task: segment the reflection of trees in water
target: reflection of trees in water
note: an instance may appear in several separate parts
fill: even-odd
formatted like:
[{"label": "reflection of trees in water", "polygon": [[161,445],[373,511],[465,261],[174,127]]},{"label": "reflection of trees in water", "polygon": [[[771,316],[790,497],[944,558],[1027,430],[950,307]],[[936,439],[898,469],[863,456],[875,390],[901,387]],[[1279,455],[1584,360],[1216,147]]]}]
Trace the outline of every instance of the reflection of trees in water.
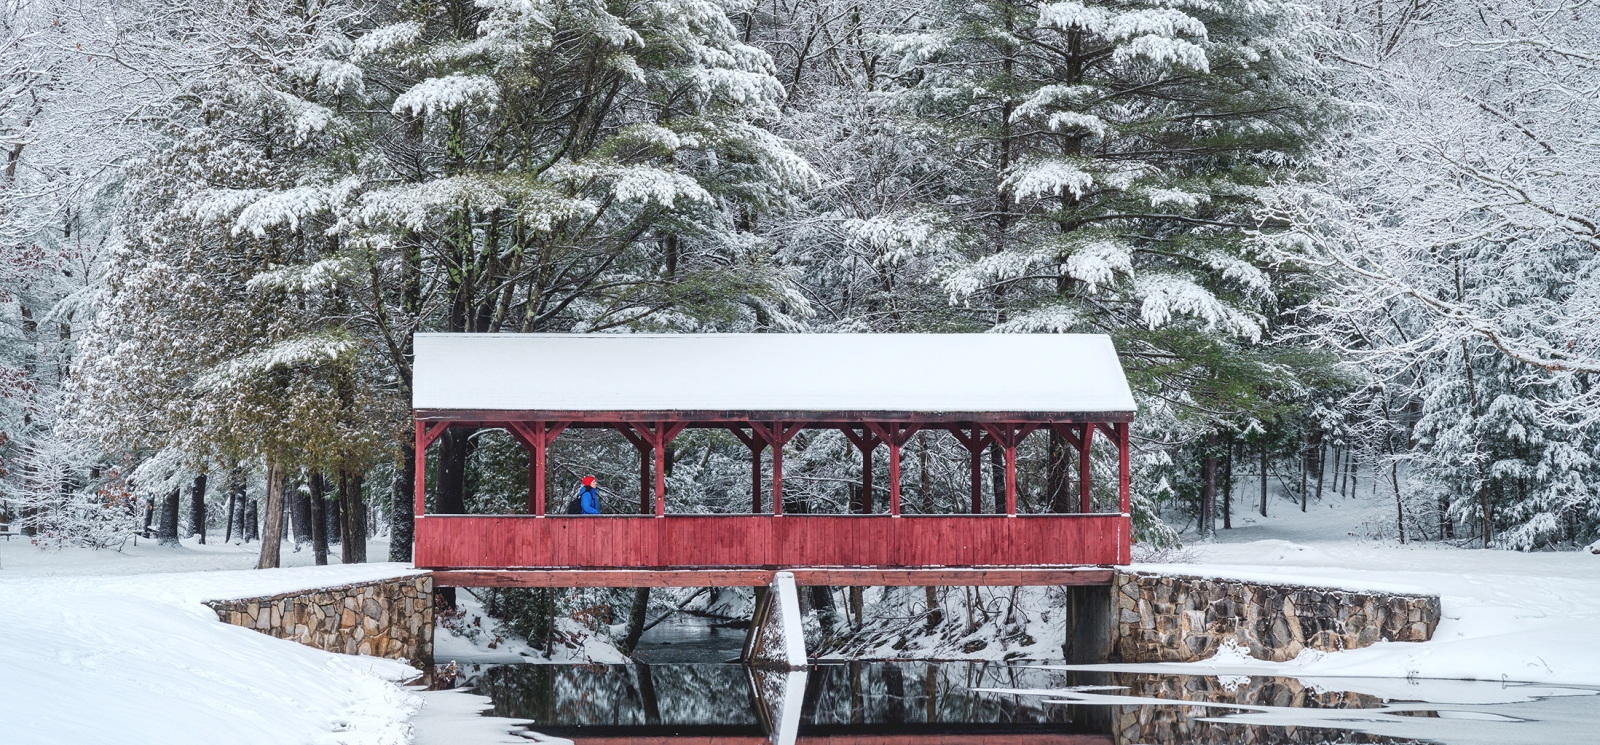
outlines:
[{"label": "reflection of trees in water", "polygon": [[[812,667],[808,675],[800,726],[824,728],[905,724],[914,732],[919,725],[1045,726],[1052,732],[1114,733],[1117,743],[1256,743],[1289,745],[1335,743],[1400,743],[1409,741],[1333,729],[1240,724],[1214,720],[1224,711],[1180,704],[1108,706],[1045,704],[1048,695],[1018,695],[981,692],[981,688],[1049,690],[1080,686],[1117,686],[1123,690],[1105,692],[1172,700],[1308,708],[1374,708],[1383,701],[1367,695],[1310,688],[1296,679],[1259,676],[1244,678],[1039,670],[978,663],[872,662]],[[488,668],[466,683],[494,700],[494,715],[534,720],[536,727],[643,727],[658,725],[758,727],[759,722],[746,668],[738,665],[714,664],[639,665],[623,666],[508,665]]]},{"label": "reflection of trees in water", "polygon": [[[490,667],[466,683],[494,700],[494,715],[531,719],[541,724],[568,726],[624,726],[662,724],[749,725],[758,723],[746,670],[741,666],[721,664],[677,664],[671,665],[593,666],[511,665]],[[974,692],[975,688],[1048,688],[1072,684],[1067,673],[971,663],[878,662],[820,666],[810,670],[802,718],[806,724],[949,723],[1045,723],[1070,721],[1069,707],[1043,704],[1039,698]]]},{"label": "reflection of trees in water", "polygon": [[1055,671],[1011,668],[980,663],[940,663],[912,662],[856,663],[813,667],[808,680],[803,721],[808,724],[949,723],[1062,723],[1070,721],[1068,707],[1043,704],[1041,698],[977,692],[976,688],[1046,688],[1067,685],[1067,674]]},{"label": "reflection of trees in water", "polygon": [[744,668],[736,665],[587,666],[509,665],[491,667],[467,681],[467,685],[494,700],[494,715],[530,719],[540,724],[567,726],[634,726],[656,724],[709,724],[752,725],[756,723]]}]

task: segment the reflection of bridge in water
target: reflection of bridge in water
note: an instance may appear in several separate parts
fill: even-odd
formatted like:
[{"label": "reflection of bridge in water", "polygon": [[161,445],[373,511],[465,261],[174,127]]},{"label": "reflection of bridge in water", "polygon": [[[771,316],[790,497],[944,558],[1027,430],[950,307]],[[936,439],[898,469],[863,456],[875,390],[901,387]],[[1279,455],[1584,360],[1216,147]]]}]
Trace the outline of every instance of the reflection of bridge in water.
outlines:
[{"label": "reflection of bridge in water", "polygon": [[978,663],[899,663],[820,664],[805,671],[783,672],[721,664],[566,667],[533,665],[492,668],[470,679],[467,684],[495,699],[495,715],[531,719],[531,730],[584,743],[658,743],[662,745],[723,745],[786,742],[870,745],[985,743],[1020,743],[1024,745],[1109,745],[1110,722],[1101,708],[1044,704],[1040,698],[977,691],[982,687],[1046,687],[1067,685],[1076,675],[1052,671],[1009,668]]}]

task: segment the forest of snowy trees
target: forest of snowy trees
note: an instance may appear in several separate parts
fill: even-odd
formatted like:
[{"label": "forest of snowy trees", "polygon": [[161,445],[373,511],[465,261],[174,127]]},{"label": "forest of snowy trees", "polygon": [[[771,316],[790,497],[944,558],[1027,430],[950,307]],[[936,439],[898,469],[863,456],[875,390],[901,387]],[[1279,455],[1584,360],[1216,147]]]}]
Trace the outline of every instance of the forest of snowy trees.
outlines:
[{"label": "forest of snowy trees", "polygon": [[[1141,406],[1135,429],[1135,528],[1152,545],[1221,529],[1247,510],[1298,510],[1360,487],[1389,505],[1385,537],[1524,550],[1593,542],[1600,521],[1600,6],[1591,0],[1065,0],[106,0],[4,0],[0,61],[0,519],[46,543],[116,547],[134,535],[242,540],[279,530],[260,509],[269,490],[285,496],[294,546],[365,561],[363,535],[390,534],[391,560],[409,560],[410,339],[413,332],[1103,332],[1115,338]],[[452,432],[442,440],[436,500],[454,511],[512,511],[526,492],[525,454],[504,431]],[[667,477],[674,511],[747,510],[748,451],[728,433],[691,430],[674,443]],[[785,455],[786,511],[840,512],[859,499],[852,445],[839,433],[806,432]],[[617,432],[563,434],[551,451],[558,500],[583,472],[599,474],[610,511],[632,511],[636,459]],[[907,447],[906,511],[957,511],[965,498],[966,452],[949,436],[923,432]],[[1067,510],[1066,444],[1039,433],[1022,452],[1022,511]]]}]

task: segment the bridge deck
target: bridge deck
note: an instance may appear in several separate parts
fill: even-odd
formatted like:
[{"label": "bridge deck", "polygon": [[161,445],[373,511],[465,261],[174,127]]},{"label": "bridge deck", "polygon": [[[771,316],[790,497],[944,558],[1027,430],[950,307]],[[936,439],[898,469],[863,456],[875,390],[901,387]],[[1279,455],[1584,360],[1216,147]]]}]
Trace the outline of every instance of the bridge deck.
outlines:
[{"label": "bridge deck", "polygon": [[415,566],[435,570],[437,583],[446,586],[748,586],[764,584],[775,570],[794,570],[801,584],[858,585],[917,585],[1106,584],[1105,570],[1084,570],[1129,562],[1129,519],[1121,514],[1053,514],[1049,515],[941,515],[892,517],[884,515],[709,515],[628,516],[428,515],[416,519]]}]

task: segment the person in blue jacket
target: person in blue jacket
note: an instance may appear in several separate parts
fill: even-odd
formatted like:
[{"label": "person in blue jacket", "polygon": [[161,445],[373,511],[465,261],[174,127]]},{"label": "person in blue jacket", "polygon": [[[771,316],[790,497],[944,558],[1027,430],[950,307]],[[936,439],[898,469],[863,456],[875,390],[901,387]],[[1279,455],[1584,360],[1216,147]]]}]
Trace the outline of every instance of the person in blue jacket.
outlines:
[{"label": "person in blue jacket", "polygon": [[579,492],[567,506],[567,514],[575,514],[595,515],[601,514],[599,496],[596,477],[587,474],[582,480]]}]

